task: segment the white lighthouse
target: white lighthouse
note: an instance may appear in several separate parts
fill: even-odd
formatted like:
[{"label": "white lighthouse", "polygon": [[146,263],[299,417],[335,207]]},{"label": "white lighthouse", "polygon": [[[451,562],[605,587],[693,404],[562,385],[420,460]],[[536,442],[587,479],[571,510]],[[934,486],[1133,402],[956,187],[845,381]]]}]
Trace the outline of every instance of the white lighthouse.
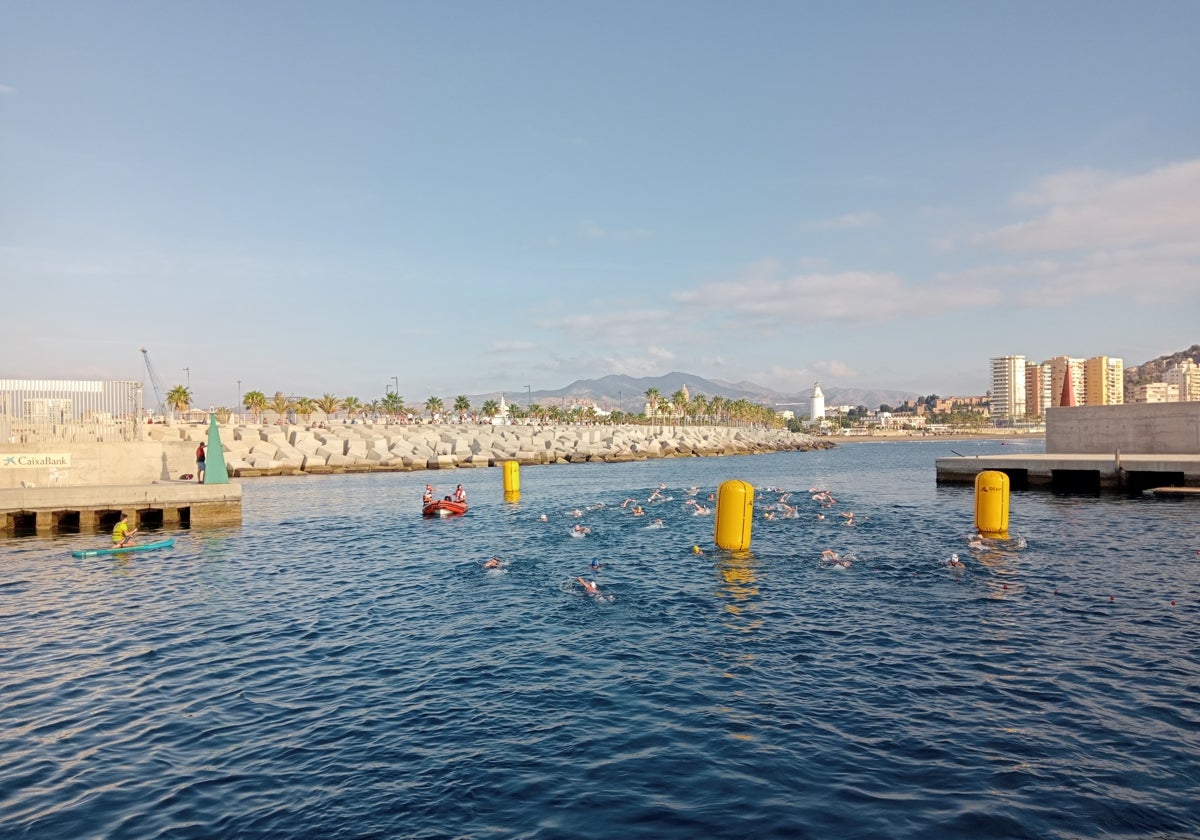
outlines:
[{"label": "white lighthouse", "polygon": [[824,395],[821,389],[819,382],[815,382],[810,401],[810,423],[815,424],[819,423],[825,416],[825,410]]}]

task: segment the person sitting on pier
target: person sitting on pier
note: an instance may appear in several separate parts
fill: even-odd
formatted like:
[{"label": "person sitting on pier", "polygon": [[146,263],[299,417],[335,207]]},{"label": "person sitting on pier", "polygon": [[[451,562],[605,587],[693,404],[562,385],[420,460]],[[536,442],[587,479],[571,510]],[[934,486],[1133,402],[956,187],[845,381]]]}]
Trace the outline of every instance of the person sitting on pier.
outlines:
[{"label": "person sitting on pier", "polygon": [[129,526],[127,513],[122,513],[119,521],[114,528],[112,534],[112,540],[115,547],[124,547],[132,544],[132,537],[137,533],[137,529],[130,530]]}]

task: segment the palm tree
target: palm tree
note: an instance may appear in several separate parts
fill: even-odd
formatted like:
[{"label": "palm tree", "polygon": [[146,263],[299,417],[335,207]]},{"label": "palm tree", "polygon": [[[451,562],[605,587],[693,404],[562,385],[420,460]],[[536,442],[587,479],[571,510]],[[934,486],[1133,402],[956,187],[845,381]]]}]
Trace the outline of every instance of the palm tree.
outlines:
[{"label": "palm tree", "polygon": [[259,422],[262,412],[266,409],[267,403],[267,399],[264,393],[260,391],[254,390],[245,393],[243,397],[243,406],[252,412],[255,422]]},{"label": "palm tree", "polygon": [[645,393],[646,400],[649,404],[649,409],[647,413],[648,418],[657,415],[658,406],[661,396],[658,389],[651,387]]},{"label": "palm tree", "polygon": [[670,401],[674,411],[674,417],[681,418],[686,415],[690,398],[685,390],[681,389],[673,393]]},{"label": "palm tree", "polygon": [[464,395],[458,395],[455,399],[453,406],[454,410],[459,414],[459,420],[464,423],[471,410],[470,399]]},{"label": "palm tree", "polygon": [[353,396],[348,396],[342,399],[342,407],[347,413],[350,418],[356,417],[359,412],[363,407],[358,398]]},{"label": "palm tree", "polygon": [[296,410],[302,420],[307,424],[316,409],[316,401],[310,397],[301,397],[296,402]]},{"label": "palm tree", "polygon": [[404,401],[402,396],[394,392],[390,392],[382,399],[383,407],[394,419],[400,414],[404,412]]},{"label": "palm tree", "polygon": [[379,399],[374,399],[364,407],[371,413],[373,420],[379,413],[382,406],[382,401]]},{"label": "palm tree", "polygon": [[443,402],[440,397],[430,396],[425,403],[425,408],[429,413],[432,420],[436,420],[438,415],[444,410]]},{"label": "palm tree", "polygon": [[697,396],[691,401],[690,412],[691,416],[695,419],[706,417],[709,412],[709,404],[707,398],[702,394]]},{"label": "palm tree", "polygon": [[192,400],[192,395],[189,389],[182,385],[177,385],[170,390],[166,396],[167,403],[173,412],[177,410],[181,412],[187,411]]},{"label": "palm tree", "polygon": [[287,413],[296,409],[297,404],[282,392],[278,390],[268,404],[268,407],[278,415],[280,419],[286,419]]},{"label": "palm tree", "polygon": [[483,415],[491,421],[499,412],[499,404],[494,400],[489,399],[484,402],[481,408]]},{"label": "palm tree", "polygon": [[317,407],[325,414],[327,419],[331,419],[341,407],[342,403],[341,399],[330,393],[325,393],[320,399],[316,400]]},{"label": "palm tree", "polygon": [[533,402],[528,408],[528,415],[540,422],[544,419],[545,411],[541,405]]}]

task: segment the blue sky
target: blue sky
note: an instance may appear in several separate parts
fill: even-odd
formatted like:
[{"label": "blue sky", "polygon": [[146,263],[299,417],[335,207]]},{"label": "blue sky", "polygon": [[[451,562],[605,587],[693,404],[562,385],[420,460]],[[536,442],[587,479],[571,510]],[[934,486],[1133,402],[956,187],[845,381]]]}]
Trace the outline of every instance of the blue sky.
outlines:
[{"label": "blue sky", "polygon": [[198,404],[232,405],[241,389],[378,398],[394,380],[410,403],[437,395],[550,389],[602,374],[659,375],[674,370],[799,393],[813,383],[945,394],[983,393],[991,356],[1118,355],[1129,366],[1200,342],[1200,3],[753,3],[361,2],[0,2],[0,274],[5,288],[0,377],[142,378],[142,345],[167,387],[189,381]]}]

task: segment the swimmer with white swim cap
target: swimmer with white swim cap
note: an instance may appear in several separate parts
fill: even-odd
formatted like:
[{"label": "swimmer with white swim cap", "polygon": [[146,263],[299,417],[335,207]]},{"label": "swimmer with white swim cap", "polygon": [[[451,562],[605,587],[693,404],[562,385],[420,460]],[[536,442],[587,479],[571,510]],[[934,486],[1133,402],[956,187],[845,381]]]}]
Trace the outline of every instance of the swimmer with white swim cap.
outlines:
[{"label": "swimmer with white swim cap", "polygon": [[957,553],[953,553],[946,563],[947,566],[953,569],[964,569],[966,565],[961,562]]},{"label": "swimmer with white swim cap", "polygon": [[581,577],[577,577],[578,582],[582,585],[587,594],[595,596],[600,595],[600,592],[597,585],[594,581],[589,581]]}]

